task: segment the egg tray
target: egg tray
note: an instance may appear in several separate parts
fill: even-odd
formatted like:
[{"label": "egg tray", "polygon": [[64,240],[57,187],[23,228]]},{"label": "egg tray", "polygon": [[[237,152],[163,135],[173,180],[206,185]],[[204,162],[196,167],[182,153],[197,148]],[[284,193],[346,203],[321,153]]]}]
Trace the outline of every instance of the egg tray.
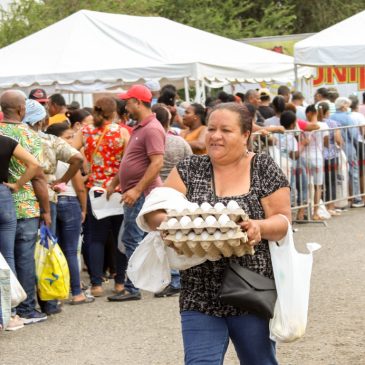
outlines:
[{"label": "egg tray", "polygon": [[233,210],[225,208],[219,211],[214,208],[211,208],[207,210],[204,210],[200,208],[195,209],[197,210],[192,211],[188,209],[184,209],[181,211],[173,210],[167,211],[167,218],[174,218],[178,219],[184,216],[189,216],[193,220],[198,217],[202,217],[205,220],[208,216],[212,215],[218,220],[221,215],[225,214],[229,217],[231,221],[236,222],[248,220],[248,216],[242,208]]},{"label": "egg tray", "polygon": [[212,224],[208,224],[204,220],[201,225],[197,226],[194,225],[194,222],[191,222],[184,226],[182,226],[180,222],[176,222],[172,227],[168,225],[167,221],[163,221],[157,230],[166,231],[170,234],[174,234],[178,231],[180,231],[184,234],[188,234],[189,232],[193,232],[196,234],[201,234],[205,230],[210,234],[214,234],[218,230],[224,233],[228,232],[229,230],[239,228],[239,227],[236,223],[232,221],[228,221],[227,223],[222,225],[217,222]]},{"label": "egg tray", "polygon": [[189,233],[188,235],[181,233],[177,239],[176,234],[168,234],[164,239],[169,246],[173,245],[177,251],[179,253],[189,257],[195,254],[200,257],[208,256],[208,259],[216,260],[222,257],[228,257],[235,256],[240,257],[247,254],[254,255],[254,248],[248,244],[247,234],[237,229],[238,230],[231,230],[226,233],[224,233],[217,239],[215,234],[210,234],[206,231],[204,231],[200,234],[195,235],[194,239],[189,238]]}]

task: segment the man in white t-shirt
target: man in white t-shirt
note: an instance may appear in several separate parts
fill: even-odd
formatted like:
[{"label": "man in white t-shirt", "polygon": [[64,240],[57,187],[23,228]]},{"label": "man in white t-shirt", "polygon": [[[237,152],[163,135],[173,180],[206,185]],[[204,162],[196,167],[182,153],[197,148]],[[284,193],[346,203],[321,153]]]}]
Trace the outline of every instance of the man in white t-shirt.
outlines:
[{"label": "man in white t-shirt", "polygon": [[[290,178],[288,175],[291,187],[291,200],[293,205],[300,206],[307,203],[307,191],[308,187],[307,176],[305,166],[305,162],[303,163],[302,153],[307,143],[307,139],[299,137],[299,143],[298,143],[295,130],[296,128],[296,114],[292,111],[284,111],[280,117],[280,122],[287,132],[279,137],[279,146],[281,154],[280,158],[281,166],[285,173],[284,166],[290,173]],[[304,220],[305,208],[299,208],[297,212],[297,220]]]}]

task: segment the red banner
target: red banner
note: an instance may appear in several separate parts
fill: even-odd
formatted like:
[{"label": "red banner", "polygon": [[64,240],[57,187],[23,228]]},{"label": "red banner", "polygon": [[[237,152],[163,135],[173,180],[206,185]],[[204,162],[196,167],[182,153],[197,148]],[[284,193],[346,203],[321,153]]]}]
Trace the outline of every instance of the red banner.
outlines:
[{"label": "red banner", "polygon": [[317,67],[317,76],[314,78],[313,83],[314,87],[318,87],[323,84],[328,85],[344,84],[353,83],[357,83],[358,87],[358,90],[365,90],[365,66],[354,66],[350,67]]}]

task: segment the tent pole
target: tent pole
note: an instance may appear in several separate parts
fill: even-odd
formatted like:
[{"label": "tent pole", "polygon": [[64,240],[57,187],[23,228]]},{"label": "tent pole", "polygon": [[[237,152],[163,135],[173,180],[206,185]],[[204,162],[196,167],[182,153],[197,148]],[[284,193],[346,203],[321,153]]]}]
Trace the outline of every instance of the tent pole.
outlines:
[{"label": "tent pole", "polygon": [[198,103],[202,102],[201,101],[201,95],[200,80],[198,79],[196,79],[195,84],[196,93],[195,97],[195,101]]},{"label": "tent pole", "polygon": [[200,80],[201,78],[200,73],[200,69],[199,64],[196,64],[195,67],[196,67],[195,74],[195,90],[196,88],[195,102],[200,103],[201,101],[202,96],[201,91]]},{"label": "tent pole", "polygon": [[294,86],[295,90],[298,91],[299,82],[298,77],[298,66],[295,62],[294,67],[294,73],[295,77]]},{"label": "tent pole", "polygon": [[186,77],[184,77],[184,83],[185,97],[185,101],[188,102],[189,102],[190,98],[189,93],[189,89],[188,78]]},{"label": "tent pole", "polygon": [[205,103],[206,97],[205,82],[204,77],[202,80],[202,97],[201,101],[204,103]]}]

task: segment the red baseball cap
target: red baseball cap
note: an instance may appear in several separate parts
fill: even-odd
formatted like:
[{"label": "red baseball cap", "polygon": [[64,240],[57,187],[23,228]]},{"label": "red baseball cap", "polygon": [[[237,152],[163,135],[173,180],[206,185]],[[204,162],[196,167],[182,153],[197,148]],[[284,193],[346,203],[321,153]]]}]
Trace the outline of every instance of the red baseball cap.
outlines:
[{"label": "red baseball cap", "polygon": [[44,89],[42,89],[38,88],[40,89],[35,89],[31,90],[29,95],[29,99],[32,99],[37,101],[41,103],[46,103],[48,100],[47,95]]},{"label": "red baseball cap", "polygon": [[152,94],[151,92],[146,86],[142,85],[133,85],[127,92],[119,95],[119,98],[123,100],[127,100],[132,98],[145,102],[150,103],[152,100]]}]

